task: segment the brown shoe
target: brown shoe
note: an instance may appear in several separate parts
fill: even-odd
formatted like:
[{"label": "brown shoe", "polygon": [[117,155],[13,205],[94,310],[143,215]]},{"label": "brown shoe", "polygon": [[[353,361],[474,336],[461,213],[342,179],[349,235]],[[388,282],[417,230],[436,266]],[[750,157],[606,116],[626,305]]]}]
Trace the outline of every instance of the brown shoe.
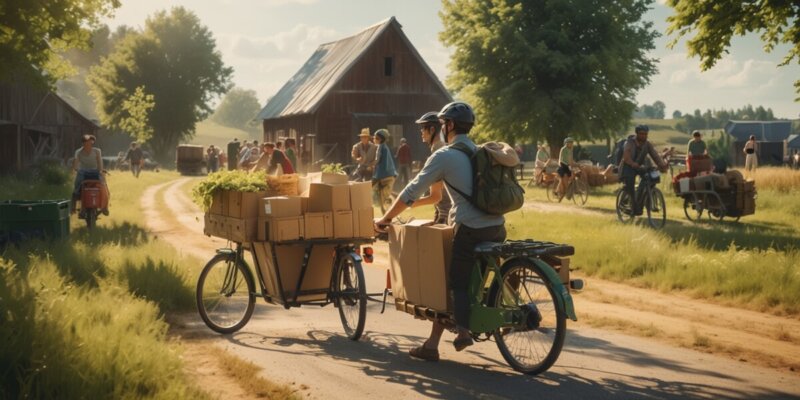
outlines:
[{"label": "brown shoe", "polygon": [[439,361],[439,354],[438,350],[425,348],[424,345],[411,349],[408,354],[412,357],[434,362]]},{"label": "brown shoe", "polygon": [[463,350],[467,347],[471,346],[475,343],[473,342],[472,338],[467,337],[465,338],[456,338],[453,342],[456,351],[459,352]]}]

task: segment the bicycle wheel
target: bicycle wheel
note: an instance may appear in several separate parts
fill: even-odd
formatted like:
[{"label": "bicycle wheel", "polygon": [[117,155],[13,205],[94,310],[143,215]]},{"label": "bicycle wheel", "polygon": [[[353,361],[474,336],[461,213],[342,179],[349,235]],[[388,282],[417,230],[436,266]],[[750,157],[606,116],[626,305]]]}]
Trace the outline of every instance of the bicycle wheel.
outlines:
[{"label": "bicycle wheel", "polygon": [[255,303],[255,288],[253,278],[248,268],[244,262],[236,259],[236,254],[218,254],[208,262],[201,273],[197,283],[196,300],[199,314],[208,327],[217,332],[225,334],[236,332],[248,322],[252,315]]},{"label": "bicycle wheel", "polygon": [[688,196],[684,197],[684,212],[687,218],[691,221],[695,222],[699,221],[702,216],[703,210],[702,206],[699,203],[695,195],[691,195],[691,201]]},{"label": "bicycle wheel", "polygon": [[514,370],[527,374],[535,375],[545,371],[553,365],[559,356],[564,342],[566,330],[566,318],[564,310],[558,306],[555,292],[551,284],[537,266],[527,259],[515,259],[505,264],[502,269],[502,290],[493,290],[493,306],[514,311],[523,311],[524,319],[513,326],[500,328],[493,334],[499,350],[506,361]]},{"label": "bicycle wheel", "polygon": [[580,205],[585,205],[588,199],[589,193],[589,188],[587,183],[580,179],[575,179],[573,184],[573,188],[572,199],[575,204]]},{"label": "bicycle wheel", "polygon": [[660,189],[653,187],[648,192],[645,198],[647,202],[646,206],[649,225],[655,229],[661,229],[666,224],[666,210],[665,199]]},{"label": "bicycle wheel", "polygon": [[335,300],[345,332],[350,340],[358,340],[362,334],[364,329],[366,314],[366,304],[367,300],[365,279],[361,263],[347,253],[346,255],[340,256],[336,276],[336,281],[334,290]]},{"label": "bicycle wheel", "polygon": [[633,206],[632,202],[628,193],[624,189],[620,189],[617,193],[616,202],[616,211],[618,220],[623,223],[630,223],[634,219]]},{"label": "bicycle wheel", "polygon": [[559,178],[555,178],[546,188],[546,193],[548,201],[555,202],[560,201],[559,197],[556,191],[559,186],[559,182],[560,182]]}]

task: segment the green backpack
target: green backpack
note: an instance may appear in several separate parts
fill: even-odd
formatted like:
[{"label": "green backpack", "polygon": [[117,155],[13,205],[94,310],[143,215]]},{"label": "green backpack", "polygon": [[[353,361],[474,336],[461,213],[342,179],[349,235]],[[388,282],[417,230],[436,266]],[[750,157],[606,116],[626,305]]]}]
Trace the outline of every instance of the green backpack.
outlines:
[{"label": "green backpack", "polygon": [[491,215],[501,215],[521,208],[524,203],[524,190],[519,184],[515,175],[515,167],[503,165],[495,161],[493,156],[483,145],[479,145],[474,154],[466,144],[457,143],[450,146],[468,155],[472,166],[473,184],[473,193],[468,195],[445,181],[449,186],[481,211]]}]

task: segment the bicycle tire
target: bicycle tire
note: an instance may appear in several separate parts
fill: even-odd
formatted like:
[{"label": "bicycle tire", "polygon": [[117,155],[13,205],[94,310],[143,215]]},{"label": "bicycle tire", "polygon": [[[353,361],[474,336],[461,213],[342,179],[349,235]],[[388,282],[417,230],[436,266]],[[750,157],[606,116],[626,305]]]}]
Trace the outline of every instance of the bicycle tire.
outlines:
[{"label": "bicycle tire", "polygon": [[333,292],[335,297],[336,307],[338,308],[341,321],[345,332],[348,338],[355,341],[361,337],[365,325],[367,300],[365,279],[361,263],[348,253],[339,257],[334,288]]},{"label": "bicycle tire", "polygon": [[620,189],[617,193],[615,204],[615,208],[618,220],[623,223],[628,223],[632,222],[634,218],[633,211],[633,206],[629,198],[630,196],[624,189]]},{"label": "bicycle tire", "polygon": [[546,193],[548,201],[552,202],[556,202],[560,200],[558,198],[559,196],[555,192],[559,185],[559,179],[554,179],[550,184],[546,186]]},{"label": "bicycle tire", "polygon": [[573,202],[577,205],[585,205],[588,199],[589,193],[589,188],[587,183],[580,179],[575,178],[573,182],[574,187],[572,195]]},{"label": "bicycle tire", "polygon": [[[663,194],[657,187],[649,189],[646,198],[649,204],[646,204],[649,225],[655,229],[660,229],[666,224],[666,206]],[[653,215],[659,211],[661,211],[660,216]]]},{"label": "bicycle tire", "polygon": [[[493,287],[491,301],[493,307],[517,309],[521,307],[533,307],[540,319],[535,328],[530,328],[531,313],[526,319],[526,326],[504,327],[495,331],[493,335],[501,355],[514,370],[530,375],[537,375],[549,369],[559,357],[564,343],[566,332],[566,313],[556,300],[557,295],[552,284],[538,266],[528,259],[520,258],[505,263],[501,269],[503,290],[498,290],[497,283]],[[535,284],[534,294],[528,288],[527,283]],[[524,342],[518,348],[513,344],[520,341]],[[516,292],[516,296],[512,295],[511,291]],[[525,287],[524,292],[519,287]],[[526,357],[522,352],[528,352]]]},{"label": "bicycle tire", "polygon": [[689,200],[688,196],[684,198],[684,207],[683,205],[685,215],[690,221],[694,222],[698,222],[702,216],[703,208],[699,206],[695,195],[692,193],[692,201]]},{"label": "bicycle tire", "polygon": [[[235,332],[245,326],[252,316],[255,304],[255,287],[253,277],[247,265],[241,260],[237,260],[235,254],[217,254],[204,267],[198,279],[196,294],[196,302],[198,311],[205,324],[211,329],[219,333],[228,334]],[[242,293],[240,285],[243,280],[246,286],[246,304],[242,305],[242,296],[233,297],[237,292]],[[231,266],[235,267],[234,271],[229,270]]]},{"label": "bicycle tire", "polygon": [[98,210],[95,208],[88,208],[85,212],[85,220],[87,227],[88,230],[91,230],[96,227],[97,216]]}]

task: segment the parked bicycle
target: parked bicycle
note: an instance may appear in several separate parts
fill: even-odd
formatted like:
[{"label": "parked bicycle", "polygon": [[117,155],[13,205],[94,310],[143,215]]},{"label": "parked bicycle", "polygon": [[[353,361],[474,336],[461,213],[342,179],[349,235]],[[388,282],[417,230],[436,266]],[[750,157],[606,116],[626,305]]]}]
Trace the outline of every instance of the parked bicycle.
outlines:
[{"label": "parked bicycle", "polygon": [[[658,170],[651,168],[644,171],[640,176],[640,181],[638,186],[635,191],[635,202],[643,202],[643,211],[646,211],[648,222],[653,228],[659,229],[665,225],[666,221],[666,206],[663,194],[657,186],[660,181],[660,174]],[[622,188],[617,189],[616,200],[616,209],[617,217],[620,222],[627,223],[631,222],[636,216],[634,212],[636,208],[630,198],[628,192]]]},{"label": "parked bicycle", "polygon": [[576,168],[572,170],[572,178],[565,190],[565,193],[558,193],[558,189],[562,178],[557,175],[551,184],[546,188],[546,192],[548,200],[554,202],[561,202],[563,198],[572,199],[575,204],[583,205],[587,202],[589,194],[589,185],[581,179],[582,170]]}]

